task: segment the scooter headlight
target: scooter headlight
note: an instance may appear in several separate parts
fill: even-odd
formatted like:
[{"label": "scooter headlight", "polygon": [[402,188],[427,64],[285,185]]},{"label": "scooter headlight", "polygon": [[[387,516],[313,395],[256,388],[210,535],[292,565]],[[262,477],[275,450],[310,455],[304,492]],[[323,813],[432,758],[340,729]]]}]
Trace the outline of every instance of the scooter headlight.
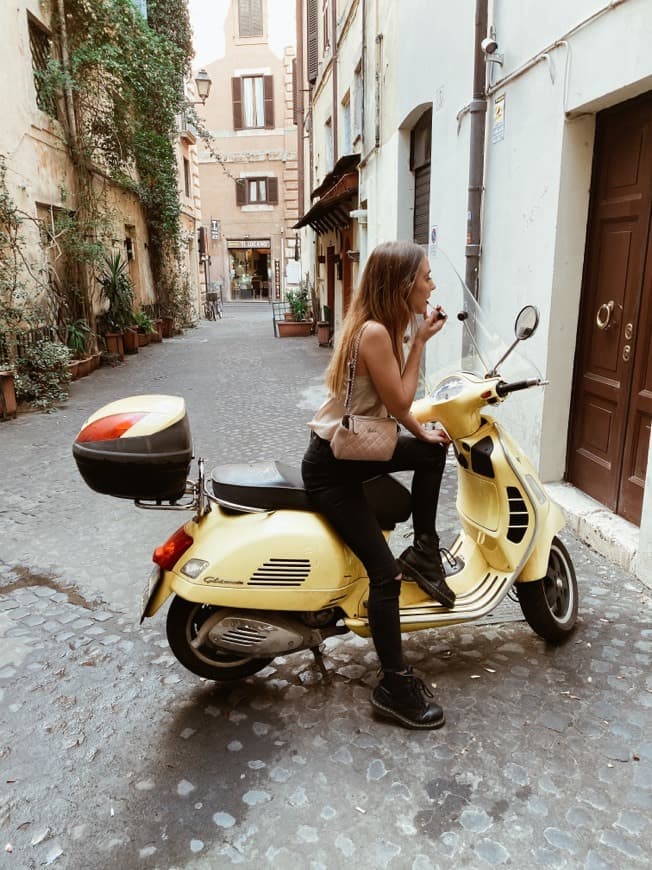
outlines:
[{"label": "scooter headlight", "polygon": [[209,563],[206,561],[194,558],[186,562],[181,569],[181,572],[190,578],[195,579],[208,567]]}]

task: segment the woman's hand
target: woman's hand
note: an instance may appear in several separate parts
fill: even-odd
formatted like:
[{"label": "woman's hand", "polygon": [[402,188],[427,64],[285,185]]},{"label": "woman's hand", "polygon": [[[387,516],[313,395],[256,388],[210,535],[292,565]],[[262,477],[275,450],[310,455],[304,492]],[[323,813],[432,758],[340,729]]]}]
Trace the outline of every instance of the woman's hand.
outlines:
[{"label": "woman's hand", "polygon": [[448,435],[444,430],[439,428],[427,429],[424,426],[421,439],[430,443],[438,444],[446,448],[450,445],[451,441]]},{"label": "woman's hand", "polygon": [[427,314],[419,325],[416,332],[415,338],[421,340],[424,344],[442,329],[446,321],[446,317],[440,318],[441,306],[438,306]]}]

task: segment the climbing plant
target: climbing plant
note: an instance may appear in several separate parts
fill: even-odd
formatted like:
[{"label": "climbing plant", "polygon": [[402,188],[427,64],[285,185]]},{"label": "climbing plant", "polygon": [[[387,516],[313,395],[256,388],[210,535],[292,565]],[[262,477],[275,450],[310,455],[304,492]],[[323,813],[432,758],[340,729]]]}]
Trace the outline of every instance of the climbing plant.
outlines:
[{"label": "climbing plant", "polygon": [[76,170],[76,219],[87,228],[97,220],[102,207],[98,200],[98,174],[132,192],[142,204],[148,230],[149,252],[156,288],[168,288],[180,256],[180,206],[173,139],[176,135],[176,118],[185,106],[183,79],[189,74],[192,50],[187,0],[148,0],[146,20],[131,0],[50,0],[52,24],[61,48],[58,61],[52,61],[43,73],[44,87],[59,95],[60,116]]}]

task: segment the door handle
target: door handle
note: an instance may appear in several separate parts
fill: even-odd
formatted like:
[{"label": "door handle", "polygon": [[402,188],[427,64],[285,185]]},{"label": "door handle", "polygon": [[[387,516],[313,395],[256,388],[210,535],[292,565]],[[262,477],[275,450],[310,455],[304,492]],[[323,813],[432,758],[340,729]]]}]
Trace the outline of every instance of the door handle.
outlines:
[{"label": "door handle", "polygon": [[599,329],[606,330],[609,328],[615,303],[612,299],[607,303],[603,303],[599,308],[596,317],[596,324]]}]

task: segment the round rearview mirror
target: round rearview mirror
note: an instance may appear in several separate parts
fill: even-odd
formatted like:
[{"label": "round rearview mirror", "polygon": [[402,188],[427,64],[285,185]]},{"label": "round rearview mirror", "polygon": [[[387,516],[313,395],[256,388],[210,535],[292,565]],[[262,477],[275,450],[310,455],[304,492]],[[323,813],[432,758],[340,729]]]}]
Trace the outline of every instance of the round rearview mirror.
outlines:
[{"label": "round rearview mirror", "polygon": [[524,340],[532,336],[536,330],[539,322],[539,313],[537,307],[530,305],[526,305],[519,313],[516,319],[515,326],[515,335],[518,340]]}]

